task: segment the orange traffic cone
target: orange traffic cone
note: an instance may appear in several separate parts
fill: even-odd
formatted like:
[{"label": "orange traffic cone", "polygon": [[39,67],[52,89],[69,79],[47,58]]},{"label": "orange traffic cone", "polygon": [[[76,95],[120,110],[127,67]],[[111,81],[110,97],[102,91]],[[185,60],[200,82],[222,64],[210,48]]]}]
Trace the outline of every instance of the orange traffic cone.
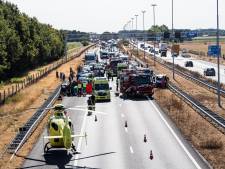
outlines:
[{"label": "orange traffic cone", "polygon": [[153,154],[151,149],[150,154],[150,155],[149,159],[152,160],[153,160]]}]

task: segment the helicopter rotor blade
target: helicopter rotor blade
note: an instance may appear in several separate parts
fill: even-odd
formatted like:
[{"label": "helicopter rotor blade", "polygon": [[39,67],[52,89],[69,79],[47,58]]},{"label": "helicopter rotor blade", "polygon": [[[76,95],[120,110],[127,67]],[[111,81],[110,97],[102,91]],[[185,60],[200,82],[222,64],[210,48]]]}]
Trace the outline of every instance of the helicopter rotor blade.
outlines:
[{"label": "helicopter rotor blade", "polygon": [[69,110],[78,110],[83,111],[87,112],[85,111],[89,112],[87,111],[97,114],[108,115],[106,113],[92,110],[85,109],[77,108],[66,108]]}]

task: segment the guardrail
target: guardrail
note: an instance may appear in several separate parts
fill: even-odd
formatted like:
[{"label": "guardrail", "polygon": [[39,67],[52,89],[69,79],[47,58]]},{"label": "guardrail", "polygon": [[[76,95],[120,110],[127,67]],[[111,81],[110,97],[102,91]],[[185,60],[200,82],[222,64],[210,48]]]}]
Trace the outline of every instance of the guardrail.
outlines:
[{"label": "guardrail", "polygon": [[203,105],[198,101],[186,93],[184,92],[176,86],[174,84],[170,83],[169,82],[168,87],[169,89],[179,97],[184,100],[187,104],[191,105],[196,111],[200,113],[200,115],[204,117],[204,118],[208,118],[211,119],[211,123],[212,121],[216,127],[220,127],[224,129],[225,129],[225,119],[209,109]]},{"label": "guardrail", "polygon": [[[198,101],[186,93],[176,86],[170,82],[169,81],[168,87],[170,90],[183,100],[199,113],[202,117],[211,119],[208,121],[210,122],[222,132],[225,133],[225,119],[214,112],[203,105]],[[145,66],[147,66],[147,64],[142,61],[142,60],[138,58],[133,55],[132,56],[133,58],[142,65]]]},{"label": "guardrail", "polygon": [[[194,77],[193,76],[183,72],[175,68],[175,73],[176,73],[183,77],[187,79],[189,79],[196,83],[196,84],[204,86],[205,88],[214,90],[214,92],[217,92],[217,86],[215,86],[199,79]],[[156,59],[155,58],[156,62],[160,64],[166,68],[171,70],[173,69],[171,65],[170,67],[167,62],[161,59],[157,58]],[[221,96],[225,97],[225,91],[224,89],[220,89],[221,95]],[[150,53],[149,55],[152,57],[153,57]]]},{"label": "guardrail", "polygon": [[[55,100],[57,99],[60,93],[61,85],[57,87],[57,88],[53,93],[43,104],[35,113],[26,123],[23,127],[19,128],[19,131],[16,136],[6,148],[4,152],[2,153],[0,158],[2,158],[2,157],[6,151],[7,151],[12,154],[11,159],[13,158],[16,153],[22,146],[29,137],[34,131],[37,127],[40,122],[45,116],[48,111],[50,111],[45,108],[50,108]],[[80,52],[76,54],[72,57],[63,62],[62,64],[67,62],[79,56],[87,50],[92,47],[96,45],[94,44],[93,44],[80,51]]]},{"label": "guardrail", "polygon": [[53,93],[44,103],[36,112],[27,122],[24,126],[19,129],[19,131],[16,136],[12,141],[7,148],[7,150],[8,152],[13,154],[11,158],[12,158],[25,142],[33,132],[36,128],[40,122],[45,116],[48,111],[50,111],[45,108],[50,108],[55,100],[57,99],[60,93],[60,90],[61,86],[58,86],[56,90]]}]

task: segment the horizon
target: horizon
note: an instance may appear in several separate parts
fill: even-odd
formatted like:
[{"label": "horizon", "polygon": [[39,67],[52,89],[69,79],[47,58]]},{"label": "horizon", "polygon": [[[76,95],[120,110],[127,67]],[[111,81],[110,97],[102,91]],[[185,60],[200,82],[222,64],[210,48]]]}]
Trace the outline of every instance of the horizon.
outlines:
[{"label": "horizon", "polygon": [[[152,2],[157,3],[156,12],[156,25],[166,24],[170,30],[171,28],[171,15],[170,2],[163,0],[145,1],[147,0],[135,1],[129,2],[129,6],[127,6],[127,0],[122,1],[119,7],[116,0],[113,2],[109,0],[100,0],[93,2],[89,0],[77,1],[75,2],[71,0],[56,1],[53,6],[51,0],[41,0],[37,1],[33,0],[3,0],[17,5],[18,9],[30,17],[36,17],[39,22],[52,25],[55,29],[70,30],[75,30],[83,32],[92,32],[100,34],[107,31],[110,32],[117,32],[121,30],[128,20],[136,14],[139,14],[138,19],[138,30],[142,30],[142,19],[141,12],[144,8],[147,11],[145,17],[145,28],[148,29],[153,25],[152,18],[153,17],[151,5]],[[202,5],[200,13],[198,7],[202,3],[191,0],[188,2],[181,0],[174,3],[174,29],[216,29],[216,3],[209,0],[204,2],[204,8]],[[225,2],[220,2],[219,10],[220,14],[220,30],[225,29],[225,25],[222,21],[225,15],[222,11],[225,11]],[[197,5],[190,5],[195,2]],[[110,9],[106,7],[110,5]],[[134,29],[135,27],[135,19],[134,21]]]}]

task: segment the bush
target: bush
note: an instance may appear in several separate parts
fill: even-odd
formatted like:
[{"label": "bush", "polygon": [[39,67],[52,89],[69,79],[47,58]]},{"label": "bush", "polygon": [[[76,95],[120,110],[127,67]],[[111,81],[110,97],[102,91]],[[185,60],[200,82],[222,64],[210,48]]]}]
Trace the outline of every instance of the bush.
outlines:
[{"label": "bush", "polygon": [[83,46],[88,46],[89,44],[89,42],[87,41],[83,41],[81,42]]},{"label": "bush", "polygon": [[204,141],[200,144],[201,148],[206,149],[221,149],[223,147],[223,143],[219,140],[215,139],[217,138],[212,138],[210,139],[209,139],[205,141]]}]

